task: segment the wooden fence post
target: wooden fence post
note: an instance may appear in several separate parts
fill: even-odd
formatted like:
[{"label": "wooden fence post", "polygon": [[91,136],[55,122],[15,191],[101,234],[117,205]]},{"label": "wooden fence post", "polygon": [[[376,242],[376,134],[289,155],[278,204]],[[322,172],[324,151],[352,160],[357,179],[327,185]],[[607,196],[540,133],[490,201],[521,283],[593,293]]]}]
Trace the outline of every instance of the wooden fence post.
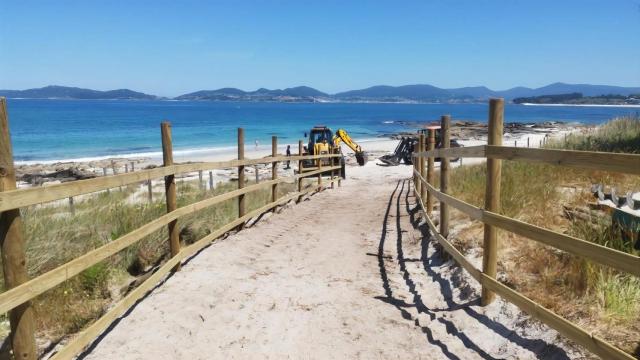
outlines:
[{"label": "wooden fence post", "polygon": [[[448,193],[449,181],[449,176],[450,158],[441,155],[440,184],[440,191],[445,194]],[[448,238],[449,230],[449,211],[448,206],[445,202],[440,202],[440,233],[443,237]],[[441,147],[445,149],[450,147],[450,115],[445,115],[441,117]]]},{"label": "wooden fence post", "polygon": [[[303,160],[299,160],[298,163],[298,175],[300,176],[298,179],[298,185],[297,183],[298,192],[301,193],[302,191],[303,186],[302,169]],[[303,155],[303,144],[302,140],[299,140],[298,145],[298,155],[301,156]],[[301,195],[298,199],[298,203],[302,200],[302,196]]]},{"label": "wooden fence post", "polygon": [[[5,288],[10,289],[28,281],[28,276],[26,264],[25,241],[23,237],[22,221],[19,209],[13,209],[2,212],[0,216],[0,242]],[[10,340],[15,359],[36,359],[37,355],[34,332],[35,332],[34,315],[31,302],[27,301],[10,311],[9,316],[11,331]],[[5,97],[0,99],[0,191],[16,190],[16,182]]]},{"label": "wooden fence post", "polygon": [[130,163],[131,165],[130,169],[132,173],[133,171],[134,173],[135,169],[134,162],[133,161]]},{"label": "wooden fence post", "polygon": [[418,148],[416,149],[414,145],[413,152],[411,159],[411,166],[413,167],[413,171],[411,173],[413,176],[413,196],[418,197],[418,176],[416,176],[416,170],[418,170],[418,158],[413,156],[416,152],[420,151],[420,145],[418,141]]},{"label": "wooden fence post", "polygon": [[[278,195],[278,185],[277,183],[272,185],[272,194],[271,201],[273,202],[277,201]],[[276,157],[277,155],[277,136],[272,136],[272,157]],[[279,162],[275,161],[272,164],[272,180],[276,180],[278,176],[277,169],[278,171],[278,163]]]},{"label": "wooden fence post", "polygon": [[[501,160],[487,158],[487,173],[485,199],[485,209],[489,211],[498,213],[500,208],[501,176]],[[497,239],[498,228],[485,224],[484,230],[483,269],[483,273],[490,277],[495,279],[497,271],[497,250],[498,246]],[[489,108],[488,131],[488,145],[502,146],[504,114],[504,99],[491,99]],[[495,298],[495,293],[483,286],[482,289],[482,300],[481,302],[483,306],[490,304]]]},{"label": "wooden fence post", "polygon": [[530,146],[530,139],[531,138],[527,137],[527,148],[531,147]]},{"label": "wooden fence post", "polygon": [[199,185],[199,189],[202,190],[205,188],[203,182],[203,171],[201,170],[198,171]]},{"label": "wooden fence post", "polygon": [[[430,155],[427,160],[427,182],[432,185],[434,185],[435,179],[435,174],[434,157]],[[428,138],[427,142],[429,151],[435,149],[435,129],[428,129]],[[426,197],[427,214],[431,215],[433,211],[433,195],[428,191]]]},{"label": "wooden fence post", "polygon": [[150,203],[153,201],[153,193],[152,189],[153,183],[152,185],[152,180],[148,180],[147,185],[148,195],[148,199]]},{"label": "wooden fence post", "polygon": [[[163,166],[173,166],[172,138],[171,133],[171,124],[166,121],[161,123],[162,151],[163,149]],[[175,175],[171,175],[165,176],[165,188],[166,198],[167,214],[177,209],[177,205]],[[176,256],[180,251],[179,228],[178,228],[177,219],[169,222],[168,227],[171,257]],[[174,271],[178,271],[180,267],[179,261],[173,269]]]},{"label": "wooden fence post", "polygon": [[255,180],[256,184],[260,183],[259,182],[259,173],[258,164],[256,164],[255,166],[254,164]]},{"label": "wooden fence post", "polygon": [[213,190],[214,185],[213,182],[213,172],[211,171],[207,172],[209,173],[209,189],[212,190]]},{"label": "wooden fence post", "polygon": [[[414,175],[415,180],[415,184],[416,200],[421,194],[421,192],[422,184],[419,179],[418,175]],[[423,143],[424,139],[422,135],[423,134],[419,134],[418,139],[418,146],[417,151],[414,152],[418,153],[423,150]],[[415,157],[414,160],[414,168],[418,173],[419,174],[420,173],[420,169],[421,161],[420,157]]]},{"label": "wooden fence post", "polygon": [[[419,166],[419,171],[420,175],[422,178],[426,178],[425,175],[425,158],[426,157],[422,156],[418,159],[421,160],[418,162]],[[420,198],[424,205],[424,203],[427,191],[427,187],[420,180]],[[426,138],[424,133],[423,131],[420,135],[420,152],[424,152],[426,148]]]},{"label": "wooden fence post", "polygon": [[125,173],[128,173],[129,172],[129,168],[127,163],[125,163]]},{"label": "wooden fence post", "polygon": [[[237,139],[237,144],[238,160],[244,160],[244,128],[238,128]],[[241,164],[238,168],[238,189],[242,189],[245,184],[245,166]],[[245,194],[243,194],[238,197],[238,213],[239,219],[245,215]],[[243,224],[238,226],[238,230],[243,229]]]}]

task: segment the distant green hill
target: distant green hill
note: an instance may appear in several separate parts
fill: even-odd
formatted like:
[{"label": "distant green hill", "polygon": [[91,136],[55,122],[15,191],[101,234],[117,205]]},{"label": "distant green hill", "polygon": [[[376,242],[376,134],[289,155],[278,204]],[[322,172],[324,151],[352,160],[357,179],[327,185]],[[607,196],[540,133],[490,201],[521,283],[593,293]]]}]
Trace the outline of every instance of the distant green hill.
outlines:
[{"label": "distant green hill", "polygon": [[74,87],[56,86],[45,86],[47,87],[24,90],[0,90],[0,95],[9,98],[51,99],[82,99],[86,100],[91,99],[123,99],[150,100],[157,99],[160,97],[126,89],[122,89],[106,91],[101,91]]},{"label": "distant green hill", "polygon": [[263,88],[253,91],[245,91],[235,88],[223,88],[215,90],[203,90],[178,96],[174,99],[181,100],[217,100],[221,101],[228,100],[243,100],[250,101],[254,100],[261,101],[269,100],[276,101],[286,101],[286,98],[310,99],[315,98],[327,98],[329,95],[313,88],[305,86],[300,86],[291,88],[270,90],[270,89]]},{"label": "distant green hill", "polygon": [[595,96],[585,96],[581,93],[571,93],[567,94],[561,94],[545,95],[530,97],[520,97],[513,99],[513,102],[517,104],[524,104],[528,103],[533,104],[573,104],[577,105],[584,104],[621,105],[633,105],[640,104],[640,94],[623,95],[615,94],[611,94]]}]

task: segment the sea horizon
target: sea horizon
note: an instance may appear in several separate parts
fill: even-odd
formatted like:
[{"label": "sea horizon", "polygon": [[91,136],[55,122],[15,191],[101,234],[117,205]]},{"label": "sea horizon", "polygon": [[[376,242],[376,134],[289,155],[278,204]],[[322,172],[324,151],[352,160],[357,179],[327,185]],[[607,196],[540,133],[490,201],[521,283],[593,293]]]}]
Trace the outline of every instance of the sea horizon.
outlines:
[{"label": "sea horizon", "polygon": [[[474,121],[486,123],[488,104],[400,103],[341,103],[215,102],[209,101],[123,100],[17,99],[8,99],[7,104],[16,164],[26,164],[100,160],[115,157],[141,158],[158,156],[161,152],[160,135],[160,123],[165,120],[172,122],[174,150],[177,154],[186,155],[190,153],[232,151],[236,146],[236,128],[245,127],[246,147],[253,147],[256,140],[260,146],[270,146],[271,136],[278,135],[280,145],[295,145],[313,125],[326,125],[333,129],[344,128],[359,142],[388,138],[395,133],[418,130],[420,123],[438,121],[441,115],[450,114],[453,121]],[[596,125],[615,117],[636,114],[634,108],[622,106],[618,107],[534,106],[505,104],[505,122],[538,123],[550,121]]]}]

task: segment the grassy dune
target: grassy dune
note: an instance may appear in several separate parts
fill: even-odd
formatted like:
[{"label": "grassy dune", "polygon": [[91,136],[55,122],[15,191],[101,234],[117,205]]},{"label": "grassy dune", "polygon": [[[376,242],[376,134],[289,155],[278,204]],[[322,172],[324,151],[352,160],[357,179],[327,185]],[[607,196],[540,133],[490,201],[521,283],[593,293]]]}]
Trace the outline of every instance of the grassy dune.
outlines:
[{"label": "grassy dune", "polygon": [[[500,235],[499,269],[505,276],[503,281],[545,306],[593,331],[600,336],[613,342],[630,352],[635,352],[640,344],[640,279],[501,230]],[[551,165],[509,161],[503,161],[502,176],[501,213],[533,224],[568,234],[618,250],[639,255],[630,241],[624,241],[618,229],[612,227],[609,220],[570,220],[564,216],[563,205],[584,206],[595,201],[590,191],[591,184],[600,183],[615,187],[619,190],[640,190],[640,178],[636,176],[556,167]],[[589,134],[572,134],[567,138],[549,142],[548,147],[584,150],[640,153],[640,117],[628,117],[613,120]],[[485,187],[485,165],[460,167],[452,171],[451,188],[455,196],[478,206],[483,206]],[[482,224],[476,222],[459,232],[456,244],[463,250],[482,245]],[[457,213],[457,218],[464,218],[463,214]]]}]

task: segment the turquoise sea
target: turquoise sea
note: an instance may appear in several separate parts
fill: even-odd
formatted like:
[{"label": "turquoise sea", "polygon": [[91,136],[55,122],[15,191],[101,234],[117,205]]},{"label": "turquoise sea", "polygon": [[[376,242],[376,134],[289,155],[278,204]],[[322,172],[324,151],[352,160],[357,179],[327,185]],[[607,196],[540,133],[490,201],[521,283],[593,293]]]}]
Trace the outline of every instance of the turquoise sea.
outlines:
[{"label": "turquoise sea", "polygon": [[[454,120],[486,121],[488,108],[487,104],[397,104],[375,103],[270,103],[242,102],[166,101],[88,100],[53,100],[9,99],[7,103],[15,161],[24,162],[98,158],[116,155],[145,156],[157,155],[160,150],[160,121],[167,120],[172,123],[174,149],[184,154],[195,151],[223,149],[235,146],[237,127],[245,127],[247,144],[252,145],[257,139],[260,144],[269,145],[271,135],[278,135],[280,144],[295,144],[312,125],[323,124],[335,129],[345,127],[355,139],[362,141],[401,131],[415,130],[417,122],[435,121],[443,114],[450,114]],[[597,124],[616,116],[639,113],[639,108],[609,107],[531,106],[507,104],[505,110],[505,122],[533,122],[558,121]]]}]

